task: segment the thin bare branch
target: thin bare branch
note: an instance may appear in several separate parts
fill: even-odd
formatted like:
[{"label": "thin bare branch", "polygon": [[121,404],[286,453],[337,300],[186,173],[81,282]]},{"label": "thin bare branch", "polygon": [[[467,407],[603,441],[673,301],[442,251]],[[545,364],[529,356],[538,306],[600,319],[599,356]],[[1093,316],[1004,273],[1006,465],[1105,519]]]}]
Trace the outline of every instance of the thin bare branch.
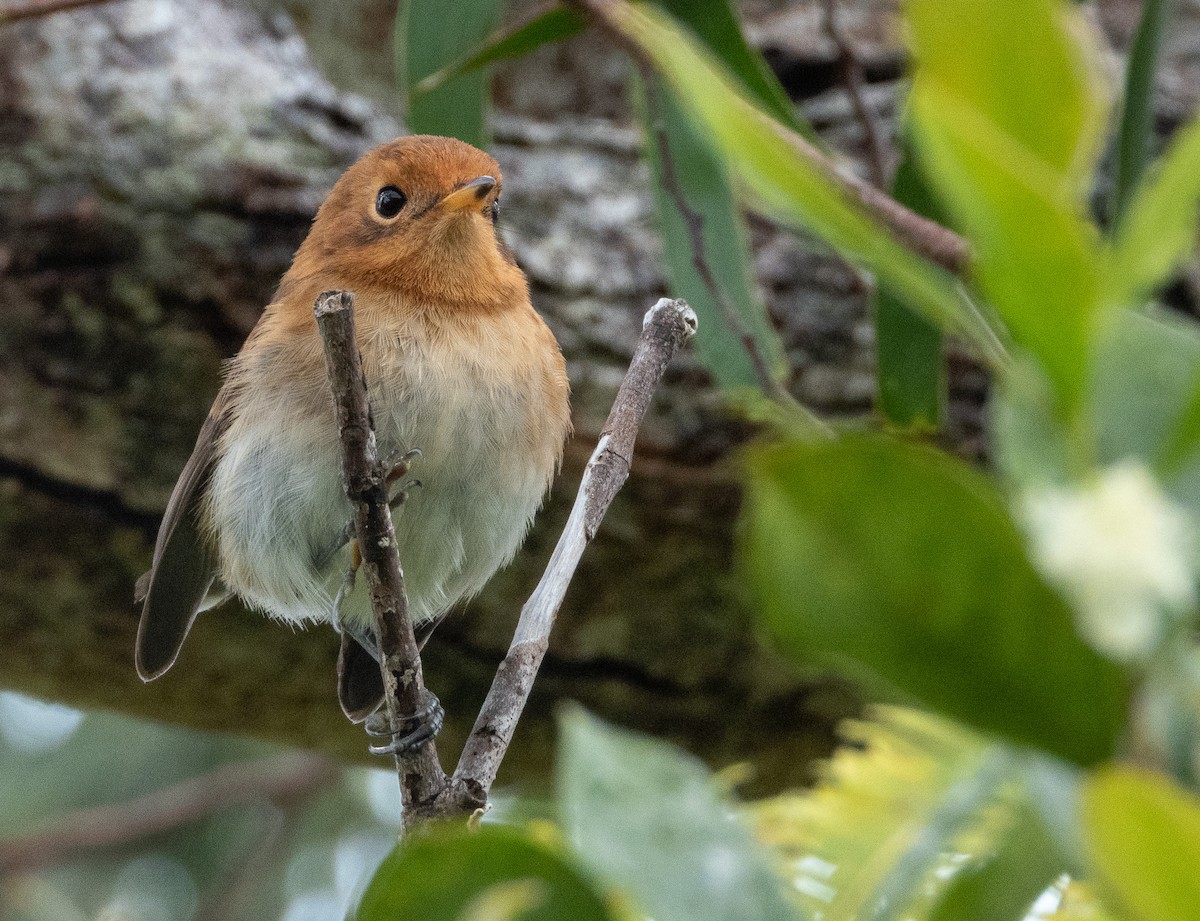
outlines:
[{"label": "thin bare branch", "polygon": [[550,632],[585,546],[594,536],[608,508],[629,473],[636,435],[653,395],[672,356],[694,333],[698,324],[694,313],[685,301],[662,299],[645,315],[641,339],[582,480],[573,509],[542,579],[522,610],[516,632],[465,747],[452,782],[485,802],[548,647]]},{"label": "thin bare branch", "polygon": [[[380,652],[388,726],[395,730],[420,712],[427,702],[418,647],[409,614],[390,510],[386,473],[380,464],[365,378],[355,334],[353,293],[338,291],[320,294],[313,308],[324,347],[327,369],[334,400],[342,454],[343,484],[353,506],[355,530],[371,602]],[[406,828],[422,803],[435,800],[446,787],[447,779],[440,766],[432,738],[410,753],[397,753],[396,761]]]},{"label": "thin bare branch", "polygon": [[50,15],[54,13],[110,2],[113,0],[17,0],[17,2],[9,2],[0,4],[0,25],[19,20]]},{"label": "thin bare branch", "polygon": [[823,0],[823,28],[837,51],[842,81],[856,116],[863,129],[866,142],[868,164],[872,183],[881,190],[888,186],[885,151],[877,124],[863,98],[864,70],[852,44],[841,28],[837,14],[837,0]]},{"label": "thin bare branch", "polygon": [[225,765],[215,770],[122,803],[79,810],[60,817],[50,828],[0,842],[0,875],[28,872],[60,863],[90,851],[125,845],[178,827],[230,807],[257,800],[283,804],[302,798],[335,781],[339,771],[332,759],[309,753],[291,753],[255,761]]}]

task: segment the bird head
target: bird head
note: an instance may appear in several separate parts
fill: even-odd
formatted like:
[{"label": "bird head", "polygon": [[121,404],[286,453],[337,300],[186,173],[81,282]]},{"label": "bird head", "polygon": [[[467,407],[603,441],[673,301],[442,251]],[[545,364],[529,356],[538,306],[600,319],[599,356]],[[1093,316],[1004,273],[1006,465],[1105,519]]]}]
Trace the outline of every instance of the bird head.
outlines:
[{"label": "bird head", "polygon": [[364,293],[369,290],[396,294],[413,307],[490,311],[527,298],[527,282],[497,231],[502,175],[494,158],[464,142],[448,138],[418,135],[400,138],[371,150],[350,167],[332,189],[315,218],[310,234],[297,254],[292,276],[320,277],[326,286]]}]

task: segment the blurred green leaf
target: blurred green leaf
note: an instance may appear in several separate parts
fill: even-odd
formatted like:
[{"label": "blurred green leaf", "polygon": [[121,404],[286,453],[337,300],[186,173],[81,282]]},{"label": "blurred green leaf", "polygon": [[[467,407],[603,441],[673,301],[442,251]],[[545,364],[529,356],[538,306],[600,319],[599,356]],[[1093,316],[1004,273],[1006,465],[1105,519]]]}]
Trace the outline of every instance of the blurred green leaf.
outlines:
[{"label": "blurred green leaf", "polygon": [[802,117],[761,55],[748,45],[729,0],[655,0],[661,7],[690,28],[701,41],[741,83],[762,108],[785,125],[811,139],[816,140],[816,133]]},{"label": "blurred green leaf", "polygon": [[1187,423],[1191,404],[1200,385],[1200,331],[1194,321],[1161,312],[1146,314],[1124,309],[1113,316],[1099,343],[1095,371],[1090,385],[1091,423],[1095,431],[1098,465],[1111,464],[1129,456],[1137,458],[1167,474],[1196,447],[1200,432]]},{"label": "blurred green leaf", "polygon": [[1162,158],[1152,167],[1134,194],[1119,225],[1109,264],[1109,296],[1118,303],[1132,306],[1168,280],[1173,269],[1196,249],[1197,223],[1200,201],[1200,118],[1180,130]]},{"label": "blurred green leaf", "polygon": [[558,761],[558,789],[564,824],[580,858],[597,874],[632,893],[638,907],[657,921],[757,921],[763,919],[797,920],[801,915],[782,895],[782,885],[750,831],[733,815],[733,805],[723,799],[704,766],[692,757],[664,743],[607,726],[576,708],[560,719],[561,737]]},{"label": "blurred green leaf", "polygon": [[644,50],[697,125],[724,155],[731,171],[751,196],[757,208],[788,225],[805,228],[819,234],[840,251],[872,271],[913,309],[965,335],[991,363],[1003,363],[1003,349],[984,319],[965,308],[957,293],[957,283],[951,276],[911,253],[849,200],[823,169],[799,151],[791,139],[796,136],[749,102],[717,62],[686,31],[653,7],[614,1],[602,10],[607,22]]},{"label": "blurred green leaf", "polygon": [[1006,137],[1057,178],[1056,199],[1071,200],[1084,195],[1101,143],[1109,104],[1098,62],[1100,49],[1081,14],[1062,0],[1009,0],[1002,4],[981,4],[972,0],[910,0],[905,11],[918,63],[916,94],[934,85],[989,122],[995,132]]},{"label": "blurred green leaf", "polygon": [[854,437],[823,445],[775,447],[751,456],[743,528],[742,556],[769,629],[795,658],[836,664],[861,676],[882,678],[887,685],[967,724],[1087,765],[1110,755],[1125,718],[1127,693],[1122,672],[1077,638],[1070,609],[1030,565],[1022,539],[991,482],[983,474],[937,452],[881,438]]},{"label": "blurred green leaf", "polygon": [[1030,350],[1046,369],[1066,410],[1073,410],[1081,399],[1095,317],[1099,307],[1099,235],[1087,217],[1085,199],[1108,108],[1101,79],[1095,71],[1098,52],[1083,38],[1089,34],[1081,15],[1062,0],[1015,0],[998,5],[962,0],[914,0],[906,8],[918,65],[912,96],[912,119],[924,170],[957,224],[971,239],[977,258],[974,269],[985,293],[1008,323],[1016,341]]},{"label": "blurred green leaf", "polygon": [[[884,285],[877,291],[875,309],[876,319],[879,404],[888,421],[897,426],[936,430],[941,423],[945,384],[942,354],[942,336],[940,330],[924,316],[911,310]],[[895,199],[920,214],[941,221],[941,214],[920,171],[914,163],[911,150],[906,150],[895,175],[892,192]]]},{"label": "blurred green leaf", "polygon": [[397,11],[395,33],[396,78],[400,92],[406,103],[406,121],[408,131],[454,137],[481,148],[488,147],[489,137],[486,124],[488,74],[478,70],[455,77],[429,93],[417,93],[414,88],[426,77],[457,62],[496,28],[504,0],[458,0],[449,4],[436,0],[402,0]]},{"label": "blurred green leaf", "polygon": [[[702,223],[704,257],[723,293],[739,316],[742,326],[753,338],[770,371],[776,378],[782,374],[785,364],[782,344],[755,294],[745,230],[731,190],[726,165],[697,131],[673,97],[659,84],[648,88],[639,78],[634,81],[634,105],[647,137],[647,151],[654,179],[653,192],[663,238],[664,254],[671,285],[695,309],[700,321],[695,343],[702,362],[726,393],[759,386],[758,375],[736,329],[732,329],[722,305],[697,271],[687,220],[667,187],[663,161],[654,133],[657,128],[663,131],[673,166],[671,174],[679,193]],[[653,92],[662,124],[652,125],[646,93]]]},{"label": "blurred green leaf", "polygon": [[1041,819],[1030,802],[1022,797],[1009,811],[1004,828],[996,834],[989,846],[972,852],[974,860],[960,870],[931,913],[929,921],[1021,921],[1037,899],[1065,869],[1065,865]]},{"label": "blurred green leaf", "polygon": [[927,918],[959,878],[1005,845],[1023,803],[1019,762],[1010,750],[939,716],[906,708],[873,706],[868,719],[847,721],[838,728],[844,743],[820,769],[817,783],[810,789],[781,795],[747,806],[760,839],[770,846],[781,874],[792,883],[795,899],[814,916],[829,921],[872,921]]},{"label": "blurred green leaf", "polygon": [[519,25],[499,29],[488,36],[482,45],[451,65],[444,67],[424,78],[414,89],[414,93],[427,93],[457,77],[498,61],[523,56],[546,44],[570,38],[586,30],[586,22],[573,10],[557,5],[534,15]]},{"label": "blurred green leaf", "polygon": [[611,915],[588,881],[562,856],[533,841],[528,835],[514,828],[486,825],[475,831],[442,829],[397,847],[380,865],[353,917],[358,921],[394,921],[400,917],[429,921],[608,921]]},{"label": "blurred green leaf", "polygon": [[1085,783],[1081,816],[1097,883],[1138,921],[1195,921],[1200,903],[1200,800],[1162,776],[1143,769],[1111,765],[1101,770]]},{"label": "blurred green leaf", "polygon": [[1144,173],[1150,154],[1154,133],[1153,93],[1162,39],[1173,8],[1173,0],[1144,0],[1139,24],[1131,45],[1126,70],[1116,150],[1116,167],[1113,187],[1111,217],[1115,223],[1119,222],[1126,209],[1134,189]]}]

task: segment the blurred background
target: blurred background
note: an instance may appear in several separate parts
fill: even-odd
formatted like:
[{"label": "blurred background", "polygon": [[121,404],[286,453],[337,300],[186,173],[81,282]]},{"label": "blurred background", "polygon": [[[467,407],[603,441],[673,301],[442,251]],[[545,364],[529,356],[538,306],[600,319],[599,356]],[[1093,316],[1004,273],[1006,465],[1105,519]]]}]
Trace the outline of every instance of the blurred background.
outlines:
[{"label": "blurred background", "polygon": [[[202,618],[175,669],[147,687],[133,673],[134,579],[147,568],[157,522],[230,357],[256,320],[331,183],[364,150],[405,130],[392,67],[393,1],[113,0],[6,22],[6,11],[33,4],[0,0],[0,689],[0,917],[22,919],[338,918],[395,839],[395,774],[370,768],[363,735],[340,715],[334,688],[335,638],[329,630],[296,633],[229,605]],[[811,782],[814,761],[832,751],[837,722],[860,711],[859,695],[843,680],[795,671],[760,642],[731,556],[739,499],[737,450],[756,428],[724,398],[694,353],[675,361],[642,430],[632,473],[574,581],[534,694],[501,775],[501,807],[535,813],[551,768],[554,703],[573,699],[608,719],[679,743],[718,768],[745,763],[748,790],[768,793]],[[492,70],[491,149],[505,170],[504,230],[567,357],[576,426],[563,473],[522,554],[466,610],[440,626],[424,657],[427,681],[448,710],[441,746],[452,759],[470,727],[524,600],[542,570],[629,359],[646,309],[669,288],[642,137],[629,102],[627,59],[594,30]],[[894,1],[839,1],[840,44],[831,38],[825,2],[746,0],[735,5],[747,38],[827,145],[864,178],[894,169],[907,62]],[[870,284],[823,245],[751,218],[747,228],[755,286],[785,347],[791,393],[828,419],[870,418],[877,392]],[[1158,131],[1166,135],[1200,103],[1200,3],[1181,0],[1167,38],[1153,107]],[[942,446],[970,460],[981,460],[985,374],[951,343]],[[1106,0],[1088,7],[1108,41],[1115,72],[1137,22],[1140,3]],[[1194,265],[1165,295],[1172,306],[1197,314],[1199,285]],[[535,4],[513,0],[505,17],[522,20]],[[847,93],[847,44],[861,85]]]}]

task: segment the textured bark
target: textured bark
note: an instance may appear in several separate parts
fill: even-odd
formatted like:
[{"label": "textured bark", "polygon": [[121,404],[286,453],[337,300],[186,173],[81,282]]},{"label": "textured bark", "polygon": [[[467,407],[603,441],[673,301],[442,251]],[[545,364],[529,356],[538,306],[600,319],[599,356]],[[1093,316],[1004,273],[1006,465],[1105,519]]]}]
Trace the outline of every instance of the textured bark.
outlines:
[{"label": "textured bark", "polygon": [[[365,759],[365,739],[339,713],[333,680],[337,643],[328,629],[296,633],[231,606],[201,617],[177,665],[162,680],[143,687],[133,670],[133,581],[146,567],[158,518],[218,384],[221,360],[234,353],[274,289],[332,180],[364,149],[399,132],[393,100],[356,97],[323,78],[290,18],[204,0],[115,0],[108,4],[0,27],[0,522],[0,685],[59,700],[314,747],[345,758]],[[533,777],[547,768],[553,701],[570,697],[611,719],[671,738],[720,763],[751,759],[768,785],[797,779],[801,766],[830,745],[833,720],[854,708],[853,696],[835,682],[801,680],[760,646],[730,566],[738,498],[730,451],[748,435],[747,425],[725,416],[704,372],[686,352],[675,359],[642,430],[630,478],[582,561],[500,780]],[[504,229],[532,283],[534,298],[568,355],[577,433],[562,476],[522,554],[463,612],[441,625],[423,656],[427,682],[447,708],[440,744],[450,756],[460,747],[511,635],[519,607],[541,572],[637,340],[646,305],[666,292],[639,137],[627,121],[621,57],[590,34],[497,70],[494,152],[505,170]],[[856,415],[870,410],[875,349],[863,281],[820,247],[754,223],[755,270],[792,361],[792,392],[823,415]],[[837,63],[820,28],[820,3],[747,3],[757,40],[832,145],[854,155],[863,139],[845,95],[834,87]],[[317,40],[312,51],[343,86],[380,90],[388,69],[387,27],[395,3],[374,0],[335,7],[297,0],[286,5]],[[890,138],[901,63],[891,3],[845,2],[842,29],[858,48],[867,83],[862,97]],[[977,451],[983,380],[974,367],[954,357],[950,437],[967,454]],[[1200,82],[1174,79],[1195,66],[1196,6],[1183,3],[1164,99],[1169,119]],[[1119,35],[1121,3],[1105,3],[1105,22]]]}]

